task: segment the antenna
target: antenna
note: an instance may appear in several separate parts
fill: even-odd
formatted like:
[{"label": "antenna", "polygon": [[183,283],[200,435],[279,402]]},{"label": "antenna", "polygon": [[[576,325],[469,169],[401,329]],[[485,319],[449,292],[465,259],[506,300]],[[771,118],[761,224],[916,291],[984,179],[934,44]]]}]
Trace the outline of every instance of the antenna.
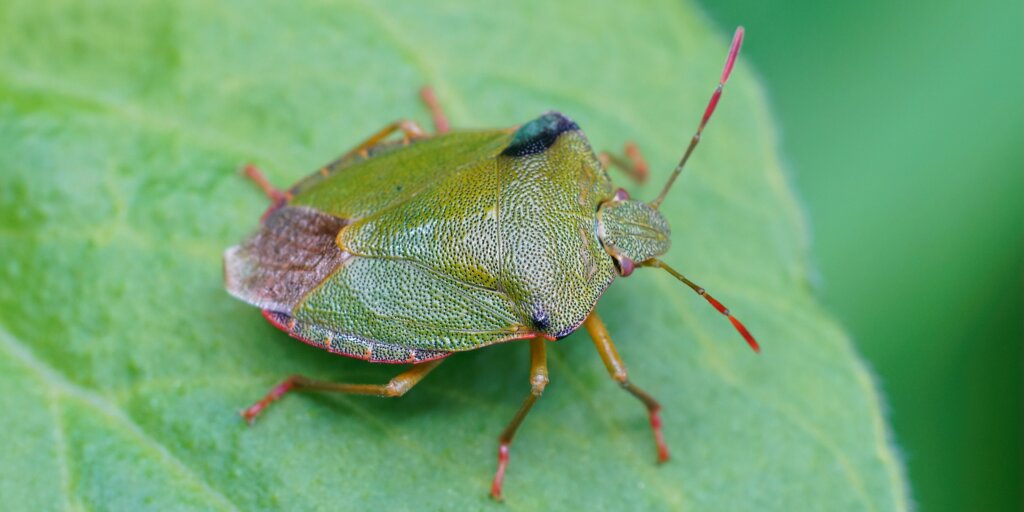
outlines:
[{"label": "antenna", "polygon": [[653,208],[657,209],[665,198],[668,192],[683,169],[689,158],[700,140],[702,132],[707,124],[715,109],[721,96],[724,86],[727,81],[732,70],[740,49],[744,35],[744,30],[741,25],[735,31],[725,64],[718,85],[713,93],[704,113],[703,117],[684,154],[660,194],[651,204]]},{"label": "antenna", "polygon": [[650,266],[662,268],[695,291],[699,295],[703,297],[717,310],[728,318],[735,328],[747,342],[754,351],[759,353],[760,349],[759,345],[753,336],[742,323],[731,314],[728,308],[715,299],[700,286],[693,282],[658,259],[652,259],[644,262],[643,266]]}]

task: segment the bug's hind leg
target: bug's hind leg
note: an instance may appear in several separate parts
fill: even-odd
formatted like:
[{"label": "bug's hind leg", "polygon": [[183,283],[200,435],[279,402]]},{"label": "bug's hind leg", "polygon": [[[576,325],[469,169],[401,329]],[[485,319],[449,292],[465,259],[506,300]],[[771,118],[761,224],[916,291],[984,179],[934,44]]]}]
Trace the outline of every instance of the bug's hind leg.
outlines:
[{"label": "bug's hind leg", "polygon": [[650,422],[654,435],[659,463],[667,462],[669,455],[662,431],[660,415],[661,406],[651,395],[631,383],[628,377],[625,366],[615,347],[605,326],[596,312],[592,312],[584,324],[594,343],[611,377],[618,382],[623,388],[641,401],[648,410]]},{"label": "bug's hind leg", "polygon": [[369,395],[383,397],[398,397],[402,396],[419,382],[443,361],[443,359],[418,364],[393,378],[386,384],[353,384],[314,380],[300,375],[294,375],[287,378],[276,386],[263,398],[240,413],[246,421],[251,424],[258,415],[269,405],[291,391],[309,390],[314,391],[335,392],[358,395]]},{"label": "bug's hind leg", "polygon": [[275,211],[284,205],[291,199],[292,195],[290,191],[283,191],[273,186],[258,167],[252,164],[248,164],[243,167],[242,173],[257,185],[271,201],[270,205],[260,218],[261,224]]},{"label": "bug's hind leg", "polygon": [[535,338],[530,341],[531,357],[531,364],[530,377],[531,391],[513,418],[503,431],[499,438],[498,467],[494,477],[490,494],[493,499],[502,500],[502,489],[505,472],[509,461],[509,447],[518,428],[542,393],[548,382],[548,375],[546,355],[545,338]]},{"label": "bug's hind leg", "polygon": [[252,181],[266,194],[269,199],[275,203],[283,201],[286,197],[286,193],[278,189],[272,185],[259,168],[252,164],[246,164],[242,171],[244,175]]},{"label": "bug's hind leg", "polygon": [[624,157],[607,152],[598,153],[598,157],[604,167],[613,166],[625,172],[630,178],[639,183],[644,183],[648,176],[648,165],[634,142],[627,142],[624,147]]}]

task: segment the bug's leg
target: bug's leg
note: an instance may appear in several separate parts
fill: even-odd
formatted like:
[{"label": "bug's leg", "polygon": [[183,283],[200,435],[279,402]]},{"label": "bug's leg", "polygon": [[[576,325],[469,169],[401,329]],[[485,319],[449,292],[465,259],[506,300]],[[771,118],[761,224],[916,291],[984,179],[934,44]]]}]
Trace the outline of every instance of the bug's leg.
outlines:
[{"label": "bug's leg", "polygon": [[369,395],[383,397],[398,397],[402,396],[420,381],[443,361],[443,359],[418,364],[393,378],[386,384],[354,384],[315,380],[299,375],[290,376],[276,386],[263,398],[240,413],[246,421],[251,424],[257,416],[270,404],[291,391],[305,390],[331,392],[359,395]]},{"label": "bug's leg", "polygon": [[272,202],[276,203],[285,199],[286,193],[278,189],[272,185],[259,168],[252,164],[246,164],[243,169],[243,174],[261,188],[261,189]]},{"label": "bug's leg", "polygon": [[542,393],[549,380],[547,367],[545,339],[540,337],[530,340],[531,362],[530,379],[531,389],[529,394],[511,421],[506,427],[499,437],[498,467],[494,477],[490,493],[491,497],[497,500],[502,500],[502,485],[509,458],[509,447],[518,428]]},{"label": "bug's leg", "polygon": [[669,459],[668,449],[663,436],[660,415],[661,406],[651,395],[634,385],[628,378],[625,366],[615,347],[605,326],[596,312],[592,312],[584,324],[594,343],[611,377],[618,382],[623,388],[641,401],[648,409],[650,421],[656,444],[659,464],[665,462]]},{"label": "bug's leg", "polygon": [[625,172],[630,178],[639,183],[645,182],[648,176],[648,165],[634,142],[627,142],[624,147],[625,156],[623,157],[607,152],[598,153],[598,157],[604,167],[608,168],[610,164]]},{"label": "bug's leg", "polygon": [[397,131],[401,131],[403,135],[403,143],[408,144],[411,140],[424,137],[426,134],[422,127],[414,121],[402,119],[391,123],[365,140],[340,158],[344,159],[346,157],[356,154],[367,158],[369,149],[379,144],[385,139]]},{"label": "bug's leg", "polygon": [[270,205],[260,217],[261,224],[275,211],[284,205],[291,199],[292,195],[291,191],[283,191],[273,186],[258,167],[248,163],[243,169],[243,174],[252,181],[256,183],[271,201]]},{"label": "bug's leg", "polygon": [[435,129],[435,133],[440,134],[449,132],[449,123],[440,105],[432,88],[428,86],[423,86],[420,91],[421,98],[430,111]]},{"label": "bug's leg", "polygon": [[336,159],[334,163],[328,165],[299,181],[286,192],[287,195],[298,195],[305,190],[333,174],[340,168],[338,163],[358,157],[364,159],[369,158],[371,149],[379,144],[396,132],[401,131],[403,135],[403,143],[407,144],[416,139],[425,138],[426,132],[415,121],[407,120],[399,120],[389,124],[363,141],[352,149]]}]

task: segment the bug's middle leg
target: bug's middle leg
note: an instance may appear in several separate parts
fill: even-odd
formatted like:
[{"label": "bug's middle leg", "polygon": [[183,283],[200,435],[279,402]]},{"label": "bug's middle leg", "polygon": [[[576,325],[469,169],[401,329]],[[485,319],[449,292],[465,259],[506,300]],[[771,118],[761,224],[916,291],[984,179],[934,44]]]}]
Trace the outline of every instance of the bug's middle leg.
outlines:
[{"label": "bug's middle leg", "polygon": [[256,417],[269,405],[291,391],[306,390],[335,392],[358,395],[369,395],[383,397],[400,397],[417,384],[444,360],[441,359],[418,364],[393,378],[386,384],[354,384],[315,380],[299,375],[292,375],[273,388],[266,396],[240,413],[248,423],[252,423]]},{"label": "bug's middle leg", "polygon": [[344,162],[370,158],[370,151],[396,133],[401,132],[403,144],[408,144],[417,139],[426,138],[426,133],[420,125],[414,121],[403,119],[391,123],[361,142],[356,146],[339,157],[332,163],[307,176],[295,184],[285,193],[287,198],[297,195],[335,173],[341,168],[345,168]]},{"label": "bug's middle leg", "polygon": [[420,125],[414,121],[403,119],[389,124],[379,131],[366,139],[354,148],[341,157],[342,159],[352,155],[358,154],[364,157],[368,156],[368,151],[382,142],[394,133],[401,131],[403,138],[403,142],[407,143],[413,139],[425,137],[426,133]]},{"label": "bug's middle leg", "polygon": [[603,322],[595,311],[585,320],[584,324],[594,343],[611,377],[618,382],[623,388],[641,401],[648,410],[650,422],[656,443],[659,464],[665,462],[669,459],[669,455],[662,431],[660,414],[661,406],[651,395],[635,385],[629,380],[624,363],[618,353]]},{"label": "bug's middle leg", "polygon": [[502,485],[509,458],[509,447],[518,428],[542,393],[549,380],[547,367],[545,339],[539,337],[530,340],[531,362],[530,377],[531,391],[513,418],[503,431],[499,438],[498,467],[494,477],[490,494],[493,499],[502,500]]},{"label": "bug's middle leg", "polygon": [[449,123],[446,116],[443,111],[432,87],[425,86],[420,89],[421,99],[430,110],[436,134],[443,134],[449,132]]}]

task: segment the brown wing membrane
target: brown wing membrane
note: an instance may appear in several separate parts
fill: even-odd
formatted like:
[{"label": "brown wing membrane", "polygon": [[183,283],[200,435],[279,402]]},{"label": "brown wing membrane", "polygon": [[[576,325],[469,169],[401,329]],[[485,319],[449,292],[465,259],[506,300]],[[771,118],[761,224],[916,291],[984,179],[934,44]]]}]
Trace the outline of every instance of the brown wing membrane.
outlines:
[{"label": "brown wing membrane", "polygon": [[310,291],[352,255],[339,249],[334,241],[338,233],[349,221],[305,207],[283,206],[270,212],[260,230],[242,243],[228,249],[224,256],[226,288],[233,296],[263,309],[287,313]]}]

